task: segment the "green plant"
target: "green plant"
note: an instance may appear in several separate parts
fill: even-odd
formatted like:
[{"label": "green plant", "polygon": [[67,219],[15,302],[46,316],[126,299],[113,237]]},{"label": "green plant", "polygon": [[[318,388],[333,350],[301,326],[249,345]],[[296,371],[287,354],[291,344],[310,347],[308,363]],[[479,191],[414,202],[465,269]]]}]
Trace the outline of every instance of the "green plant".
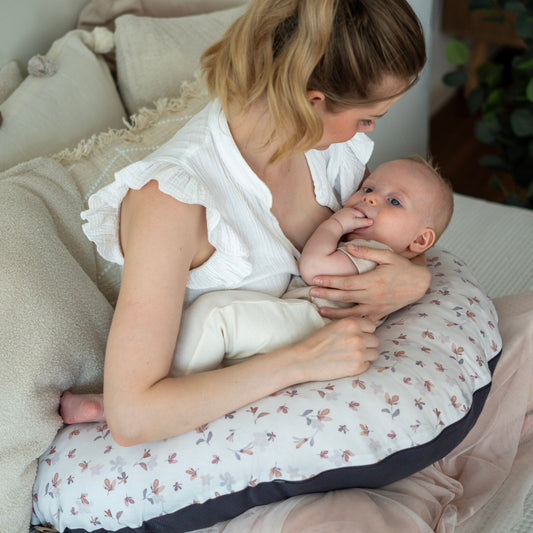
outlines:
[{"label": "green plant", "polygon": [[[523,39],[524,48],[513,50],[510,59],[509,50],[483,63],[477,70],[478,85],[467,94],[467,102],[470,112],[479,117],[475,124],[475,136],[481,141],[495,148],[495,152],[482,157],[479,162],[494,172],[491,177],[490,185],[501,190],[505,193],[507,203],[533,208],[533,0],[471,0],[468,7],[472,11],[483,11],[484,19],[503,24],[512,24],[516,33]],[[464,42],[454,39],[446,47],[446,58],[457,69],[444,75],[443,82],[449,86],[461,86],[467,81],[466,66],[469,62],[470,50]],[[511,175],[518,192],[508,192],[502,184],[500,176],[505,173]]]}]

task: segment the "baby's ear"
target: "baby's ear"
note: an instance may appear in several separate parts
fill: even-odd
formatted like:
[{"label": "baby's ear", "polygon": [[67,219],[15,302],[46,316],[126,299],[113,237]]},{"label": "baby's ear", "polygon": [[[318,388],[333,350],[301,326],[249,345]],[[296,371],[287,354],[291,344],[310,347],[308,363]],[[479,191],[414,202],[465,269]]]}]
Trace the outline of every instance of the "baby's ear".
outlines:
[{"label": "baby's ear", "polygon": [[413,242],[409,246],[409,250],[417,254],[420,254],[431,247],[436,241],[436,236],[434,230],[430,228],[426,228],[421,231]]}]

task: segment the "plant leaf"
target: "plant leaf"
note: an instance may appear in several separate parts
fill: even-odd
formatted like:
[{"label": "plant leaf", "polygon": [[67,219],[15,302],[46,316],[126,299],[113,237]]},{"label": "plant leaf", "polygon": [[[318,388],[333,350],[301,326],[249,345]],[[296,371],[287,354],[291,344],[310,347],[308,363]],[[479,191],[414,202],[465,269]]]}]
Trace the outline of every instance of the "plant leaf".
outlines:
[{"label": "plant leaf", "polygon": [[510,120],[512,129],[515,135],[519,137],[527,137],[533,135],[533,110],[528,108],[520,108],[515,110],[511,113]]},{"label": "plant leaf", "polygon": [[531,17],[529,17],[525,14],[520,14],[517,18],[515,26],[515,30],[517,34],[526,39],[533,37],[533,21]]},{"label": "plant leaf", "polygon": [[531,102],[533,102],[533,78],[531,78],[528,83],[526,89],[526,95],[527,99]]},{"label": "plant leaf", "polygon": [[504,2],[503,7],[504,10],[516,13],[524,13],[528,10],[527,9],[523,2],[517,1],[506,1],[508,2]]},{"label": "plant leaf", "polygon": [[446,73],[443,77],[442,80],[445,85],[452,87],[457,87],[462,85],[466,83],[467,79],[467,73],[461,70],[457,70],[459,71],[454,71]]},{"label": "plant leaf", "polygon": [[489,126],[485,120],[478,120],[474,126],[474,132],[477,139],[484,143],[488,144],[492,144],[496,139],[495,128]]},{"label": "plant leaf", "polygon": [[469,10],[490,9],[494,8],[495,7],[494,2],[494,0],[470,0],[470,2],[468,6]]},{"label": "plant leaf", "polygon": [[506,170],[507,166],[504,159],[500,155],[496,154],[487,154],[480,157],[479,162],[480,164],[489,168],[493,170]]},{"label": "plant leaf", "polygon": [[452,40],[447,43],[445,47],[445,52],[447,61],[453,65],[458,66],[464,65],[468,62],[470,54],[468,47],[461,41],[456,40]]},{"label": "plant leaf", "polygon": [[484,99],[484,90],[480,87],[475,87],[469,94],[467,98],[467,106],[470,113],[474,113],[481,109]]}]

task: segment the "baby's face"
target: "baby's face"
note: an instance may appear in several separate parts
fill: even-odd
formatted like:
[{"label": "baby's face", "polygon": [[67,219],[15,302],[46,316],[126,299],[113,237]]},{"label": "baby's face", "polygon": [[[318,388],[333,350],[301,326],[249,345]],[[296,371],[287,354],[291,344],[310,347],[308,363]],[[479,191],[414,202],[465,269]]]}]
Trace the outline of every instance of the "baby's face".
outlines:
[{"label": "baby's face", "polygon": [[359,238],[378,241],[388,245],[397,253],[405,252],[410,244],[423,229],[430,226],[431,214],[435,192],[434,182],[426,177],[427,169],[423,168],[421,164],[408,160],[395,160],[380,165],[363,183],[360,189],[347,200],[345,207],[356,209],[362,216],[373,220],[373,225],[361,229],[349,236],[350,239]]}]

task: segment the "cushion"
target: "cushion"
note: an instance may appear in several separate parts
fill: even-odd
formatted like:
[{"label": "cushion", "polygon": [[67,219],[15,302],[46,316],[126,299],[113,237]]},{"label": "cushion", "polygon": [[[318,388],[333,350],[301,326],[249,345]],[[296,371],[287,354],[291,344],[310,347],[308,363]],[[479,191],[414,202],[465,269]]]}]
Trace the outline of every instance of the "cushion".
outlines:
[{"label": "cushion", "polygon": [[221,10],[245,3],[248,0],[91,0],[80,12],[78,20],[78,28],[90,30],[97,26],[114,27],[114,19],[125,14],[132,14],[137,16],[160,17],[178,17]]},{"label": "cushion", "polygon": [[6,100],[15,89],[19,86],[22,81],[22,76],[20,70],[16,61],[11,61],[0,67],[0,104]]},{"label": "cushion", "polygon": [[70,175],[59,163],[47,158],[38,158],[18,165],[0,174],[0,272],[0,355],[0,401],[3,407],[0,413],[0,471],[2,475],[0,486],[0,531],[12,533],[27,533],[31,514],[32,487],[37,467],[37,459],[48,447],[62,424],[58,411],[59,399],[62,391],[71,387],[87,391],[101,391],[105,344],[113,309],[96,286],[96,264],[94,251],[81,230],[79,213],[83,206],[80,193]]},{"label": "cushion", "polygon": [[462,441],[479,416],[491,385],[491,375],[502,347],[494,306],[461,260],[446,251],[434,249],[428,253],[432,277],[431,287],[421,301],[391,315],[379,329],[380,357],[365,374],[327,382],[307,383],[287,388],[185,434],[162,441],[124,448],[115,444],[105,423],[65,426],[41,458],[34,490],[34,523],[47,523],[61,531],[130,531],[187,531],[207,526],[238,515],[253,506],[270,503],[293,495],[351,487],[380,487],[407,476],[442,458]]},{"label": "cushion", "polygon": [[98,47],[93,34],[80,30],[74,30],[53,44],[47,55],[57,69],[54,75],[43,77],[28,76],[10,96],[0,106],[3,122],[0,128],[0,171],[38,156],[50,155],[66,147],[75,146],[81,139],[109,128],[121,128],[125,112],[106,63],[94,51]]},{"label": "cushion", "polygon": [[193,78],[195,72],[198,68],[200,56],[206,48],[220,38],[230,23],[242,13],[242,6],[232,9],[185,17],[165,19],[124,15],[116,19],[115,37],[117,76],[118,83],[126,108],[130,114],[137,112],[141,107],[150,106],[154,100],[163,97],[173,97],[177,95],[182,82]]}]

